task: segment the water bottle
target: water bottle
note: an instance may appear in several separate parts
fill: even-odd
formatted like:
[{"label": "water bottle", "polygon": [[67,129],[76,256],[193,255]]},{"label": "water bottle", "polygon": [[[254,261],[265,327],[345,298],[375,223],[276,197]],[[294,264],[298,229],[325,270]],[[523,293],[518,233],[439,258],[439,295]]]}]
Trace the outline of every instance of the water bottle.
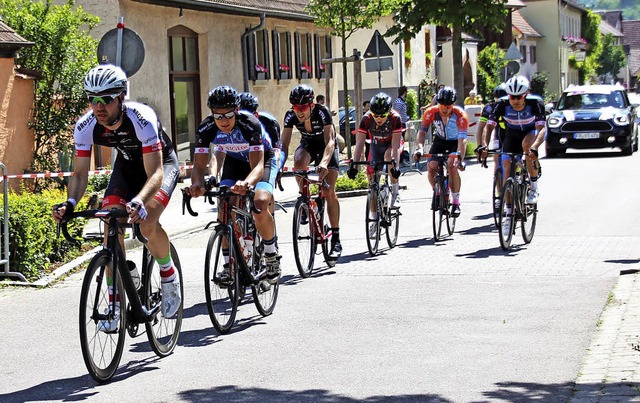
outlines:
[{"label": "water bottle", "polygon": [[141,284],[140,275],[135,263],[133,261],[127,260],[126,262],[129,269],[130,274],[136,289],[136,290],[140,289]]},{"label": "water bottle", "polygon": [[243,255],[245,259],[247,261],[251,259],[253,247],[253,243],[254,241],[251,235],[247,234],[242,239],[244,246]]}]

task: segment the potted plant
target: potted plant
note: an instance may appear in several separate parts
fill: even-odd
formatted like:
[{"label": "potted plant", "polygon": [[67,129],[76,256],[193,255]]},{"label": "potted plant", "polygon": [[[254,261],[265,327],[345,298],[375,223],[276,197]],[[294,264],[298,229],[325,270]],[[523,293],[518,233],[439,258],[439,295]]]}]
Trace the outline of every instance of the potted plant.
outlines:
[{"label": "potted plant", "polygon": [[267,68],[259,64],[256,64],[255,68],[256,74],[256,79],[259,80],[265,80],[266,78]]},{"label": "potted plant", "polygon": [[279,67],[280,79],[290,79],[290,67],[287,65],[283,64],[279,64]]},{"label": "potted plant", "polygon": [[311,77],[311,66],[310,66],[307,64],[303,63],[300,67],[301,69],[301,78],[303,79],[307,79]]},{"label": "potted plant", "polygon": [[320,77],[318,78],[325,78],[326,76],[326,71],[325,66],[324,64],[320,64],[320,69],[319,67],[320,73]]}]

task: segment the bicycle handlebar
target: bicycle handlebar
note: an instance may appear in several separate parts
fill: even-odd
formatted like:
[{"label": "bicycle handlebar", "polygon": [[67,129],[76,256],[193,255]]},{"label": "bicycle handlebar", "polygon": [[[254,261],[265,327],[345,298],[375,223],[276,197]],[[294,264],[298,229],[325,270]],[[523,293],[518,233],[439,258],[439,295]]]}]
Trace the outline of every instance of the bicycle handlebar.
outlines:
[{"label": "bicycle handlebar", "polygon": [[[320,180],[315,178],[316,170],[312,168],[305,169],[301,169],[292,171],[294,175],[303,179],[307,181],[311,184],[316,184],[321,186],[324,188],[330,188],[330,186],[326,180],[327,179]],[[311,174],[314,174],[314,177],[310,177]]]},{"label": "bicycle handlebar", "polygon": [[[217,186],[218,190],[206,190],[203,195],[212,204],[214,204],[213,197],[227,199],[236,196],[240,196],[249,202],[252,212],[260,215],[261,210],[255,207],[254,201],[255,193],[254,189],[248,188],[246,191],[245,195],[236,194],[231,191],[229,186]],[[200,215],[191,208],[191,200],[193,196],[186,194],[186,188],[182,188],[182,212],[183,216],[186,208],[191,216],[197,216]]]},{"label": "bicycle handlebar", "polygon": [[[72,237],[68,231],[68,222],[73,219],[78,217],[87,218],[97,218],[103,220],[107,218],[122,218],[129,217],[129,213],[125,210],[121,209],[101,210],[102,209],[92,209],[90,210],[76,211],[70,214],[66,221],[57,223],[57,229],[58,235],[61,231],[67,241],[80,244],[82,240]],[[138,223],[131,224],[127,223],[119,223],[119,225],[125,228],[131,227],[133,232],[134,238],[138,239],[141,243],[146,244],[149,240],[143,236]]]}]

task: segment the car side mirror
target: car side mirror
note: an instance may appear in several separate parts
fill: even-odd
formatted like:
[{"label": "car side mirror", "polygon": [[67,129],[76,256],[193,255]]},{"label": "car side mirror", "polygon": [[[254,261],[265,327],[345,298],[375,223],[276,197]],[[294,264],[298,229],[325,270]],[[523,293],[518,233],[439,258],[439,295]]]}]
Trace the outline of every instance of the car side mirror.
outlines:
[{"label": "car side mirror", "polygon": [[546,114],[549,114],[553,112],[556,108],[556,102],[554,101],[555,102],[550,102],[546,104],[545,105],[545,110]]}]

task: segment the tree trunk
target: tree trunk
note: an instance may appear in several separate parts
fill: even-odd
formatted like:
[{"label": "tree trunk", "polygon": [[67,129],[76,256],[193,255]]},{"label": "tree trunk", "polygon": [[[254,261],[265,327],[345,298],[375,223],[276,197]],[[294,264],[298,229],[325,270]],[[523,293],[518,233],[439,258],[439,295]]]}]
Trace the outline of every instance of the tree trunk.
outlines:
[{"label": "tree trunk", "polygon": [[[342,64],[343,80],[343,93],[344,117],[344,125],[345,141],[347,152],[347,157],[350,161],[351,157],[352,159],[351,146],[350,119],[348,100],[348,89],[347,72],[347,68],[346,55],[346,38],[341,36],[342,42],[342,56],[343,60]],[[336,148],[340,148],[339,147],[336,139]]]},{"label": "tree trunk", "polygon": [[466,94],[464,92],[464,76],[462,62],[462,40],[461,35],[462,31],[462,27],[452,27],[452,49],[453,71],[453,82],[457,95],[457,103],[462,106]]}]

